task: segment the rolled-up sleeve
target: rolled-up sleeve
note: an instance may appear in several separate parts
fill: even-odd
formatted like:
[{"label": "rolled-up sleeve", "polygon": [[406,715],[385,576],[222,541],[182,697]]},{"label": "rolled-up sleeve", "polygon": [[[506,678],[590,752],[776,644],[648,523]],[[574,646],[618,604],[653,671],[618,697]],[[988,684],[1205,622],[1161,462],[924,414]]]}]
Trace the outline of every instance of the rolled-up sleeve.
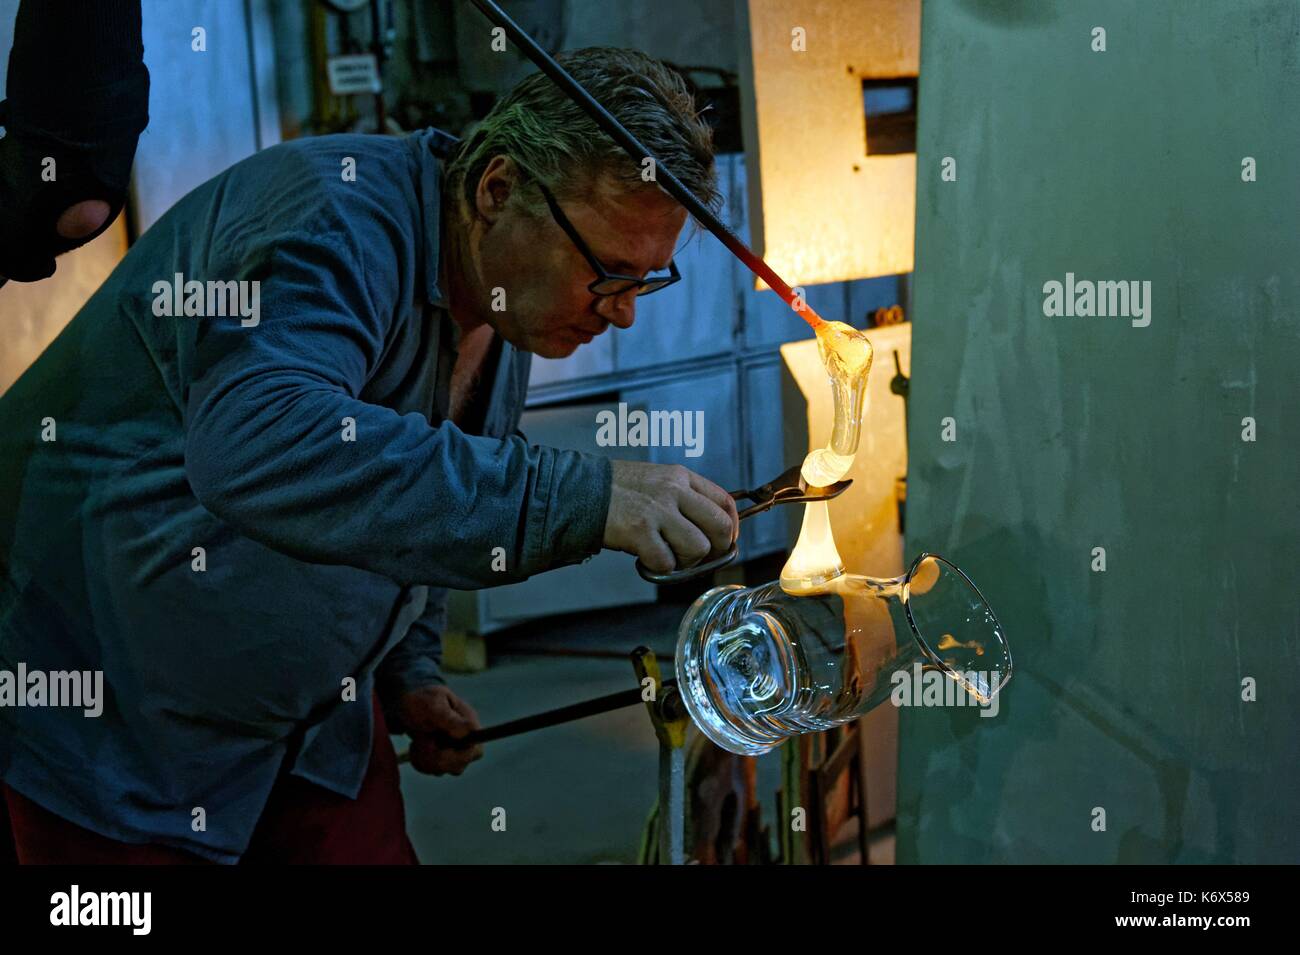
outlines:
[{"label": "rolled-up sleeve", "polygon": [[405,241],[402,223],[386,219],[383,209],[360,209],[360,215],[315,223],[316,229],[254,242],[231,266],[242,280],[260,282],[258,324],[244,327],[237,318],[203,320],[185,398],[185,467],[189,482],[201,505],[248,537],[303,561],[361,567],[402,583],[471,590],[521,580],[551,567],[580,561],[600,550],[610,494],[610,464],[603,457],[530,445],[518,434],[501,439],[467,435],[449,421],[435,426],[421,413],[402,414],[359,397],[381,361],[395,321],[403,320],[413,293],[409,266],[392,260]]}]

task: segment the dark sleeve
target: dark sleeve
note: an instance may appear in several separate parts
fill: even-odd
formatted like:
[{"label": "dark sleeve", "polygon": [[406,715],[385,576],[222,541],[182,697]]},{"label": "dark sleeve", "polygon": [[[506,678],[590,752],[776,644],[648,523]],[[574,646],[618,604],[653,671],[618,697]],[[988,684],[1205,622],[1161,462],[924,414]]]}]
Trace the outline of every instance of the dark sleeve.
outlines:
[{"label": "dark sleeve", "polygon": [[[0,103],[0,123],[7,131],[0,143],[0,275],[31,282],[54,273],[54,256],[89,241],[94,235],[75,240],[61,239],[54,229],[59,215],[67,208],[85,199],[103,199],[111,207],[106,229],[124,204],[138,138],[148,123],[149,74],[143,59],[140,0],[23,0],[16,17],[14,45],[9,58],[5,103]],[[47,158],[55,161],[53,180],[45,175]]]},{"label": "dark sleeve", "polygon": [[[260,320],[251,328],[234,319],[205,321],[186,398],[185,466],[190,485],[202,505],[247,536],[298,559],[325,564],[344,564],[382,574],[399,583],[474,589],[521,580],[552,567],[581,561],[601,550],[612,470],[604,457],[534,446],[514,435],[501,439],[466,434],[449,421],[434,427],[422,413],[402,414],[359,397],[384,356],[392,325],[411,313],[402,300],[408,289],[393,272],[394,242],[385,230],[383,202],[350,205],[344,219],[319,218],[314,230],[268,236],[242,257],[242,272],[225,277],[260,281]],[[505,550],[505,571],[492,569],[496,549]]]},{"label": "dark sleeve", "polygon": [[404,693],[429,686],[446,684],[441,672],[441,636],[445,629],[447,620],[447,592],[445,588],[429,588],[425,611],[411,626],[404,638],[391,650],[376,671],[376,688],[384,710],[390,733],[406,733],[396,712],[396,704]]}]

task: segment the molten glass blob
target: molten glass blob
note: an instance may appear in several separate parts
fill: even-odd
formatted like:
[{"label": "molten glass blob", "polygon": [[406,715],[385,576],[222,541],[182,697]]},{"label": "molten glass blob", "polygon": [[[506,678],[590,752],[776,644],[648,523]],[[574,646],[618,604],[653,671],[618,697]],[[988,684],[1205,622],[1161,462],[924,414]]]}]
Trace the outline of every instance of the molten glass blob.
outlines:
[{"label": "molten glass blob", "polygon": [[[825,487],[843,478],[851,466],[858,447],[868,378],[874,351],[865,334],[842,322],[822,322],[816,329],[819,354],[831,380],[834,403],[834,420],[830,444],[807,455],[800,474],[810,487]],[[834,542],[826,501],[806,505],[802,529],[795,547],[780,576],[780,585],[789,593],[812,593],[845,571]]]},{"label": "molten glass blob", "polygon": [[810,487],[825,487],[841,479],[849,470],[858,447],[867,382],[874,351],[865,334],[842,322],[824,322],[816,329],[819,354],[832,384],[835,414],[831,439],[827,447],[815,450],[806,457],[800,474]]},{"label": "molten glass blob", "polygon": [[829,728],[859,718],[891,695],[903,673],[908,680],[935,672],[955,685],[963,705],[987,705],[1011,677],[1012,663],[1006,640],[994,613],[970,579],[946,559],[922,553],[904,576],[888,579],[842,574],[815,595],[787,595],[776,582],[750,589],[734,585],[710,589],[693,604],[681,623],[676,658],[677,682],[693,720],[712,741],[730,752],[747,755],[766,753],[788,737]]},{"label": "molten glass blob", "polygon": [[780,585],[787,593],[800,594],[815,592],[846,571],[835,544],[829,514],[828,501],[806,503],[802,526],[797,543],[781,572]]}]

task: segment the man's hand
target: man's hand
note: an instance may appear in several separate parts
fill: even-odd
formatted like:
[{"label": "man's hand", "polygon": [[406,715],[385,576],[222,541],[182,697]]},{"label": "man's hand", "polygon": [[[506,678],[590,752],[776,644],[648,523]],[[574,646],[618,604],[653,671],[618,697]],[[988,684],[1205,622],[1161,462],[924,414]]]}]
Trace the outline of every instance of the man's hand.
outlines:
[{"label": "man's hand", "polygon": [[419,772],[436,775],[461,775],[470,763],[483,757],[482,745],[465,748],[455,748],[446,746],[446,738],[459,739],[480,728],[478,716],[470,705],[443,686],[430,686],[408,692],[398,701],[398,713],[412,740],[410,748],[411,765]]},{"label": "man's hand", "polygon": [[612,493],[603,539],[604,546],[637,555],[652,572],[663,573],[687,567],[724,553],[735,540],[738,530],[738,515],[734,499],[718,485],[681,466],[614,460],[612,464]]}]

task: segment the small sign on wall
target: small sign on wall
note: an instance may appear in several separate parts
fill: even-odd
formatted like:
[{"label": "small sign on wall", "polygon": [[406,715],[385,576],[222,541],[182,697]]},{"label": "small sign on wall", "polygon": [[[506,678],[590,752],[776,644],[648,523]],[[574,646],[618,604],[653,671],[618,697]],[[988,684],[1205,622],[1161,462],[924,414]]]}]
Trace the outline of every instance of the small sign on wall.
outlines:
[{"label": "small sign on wall", "polygon": [[331,93],[337,96],[360,94],[377,94],[382,90],[377,59],[373,54],[350,54],[330,57],[327,62],[328,83]]}]

